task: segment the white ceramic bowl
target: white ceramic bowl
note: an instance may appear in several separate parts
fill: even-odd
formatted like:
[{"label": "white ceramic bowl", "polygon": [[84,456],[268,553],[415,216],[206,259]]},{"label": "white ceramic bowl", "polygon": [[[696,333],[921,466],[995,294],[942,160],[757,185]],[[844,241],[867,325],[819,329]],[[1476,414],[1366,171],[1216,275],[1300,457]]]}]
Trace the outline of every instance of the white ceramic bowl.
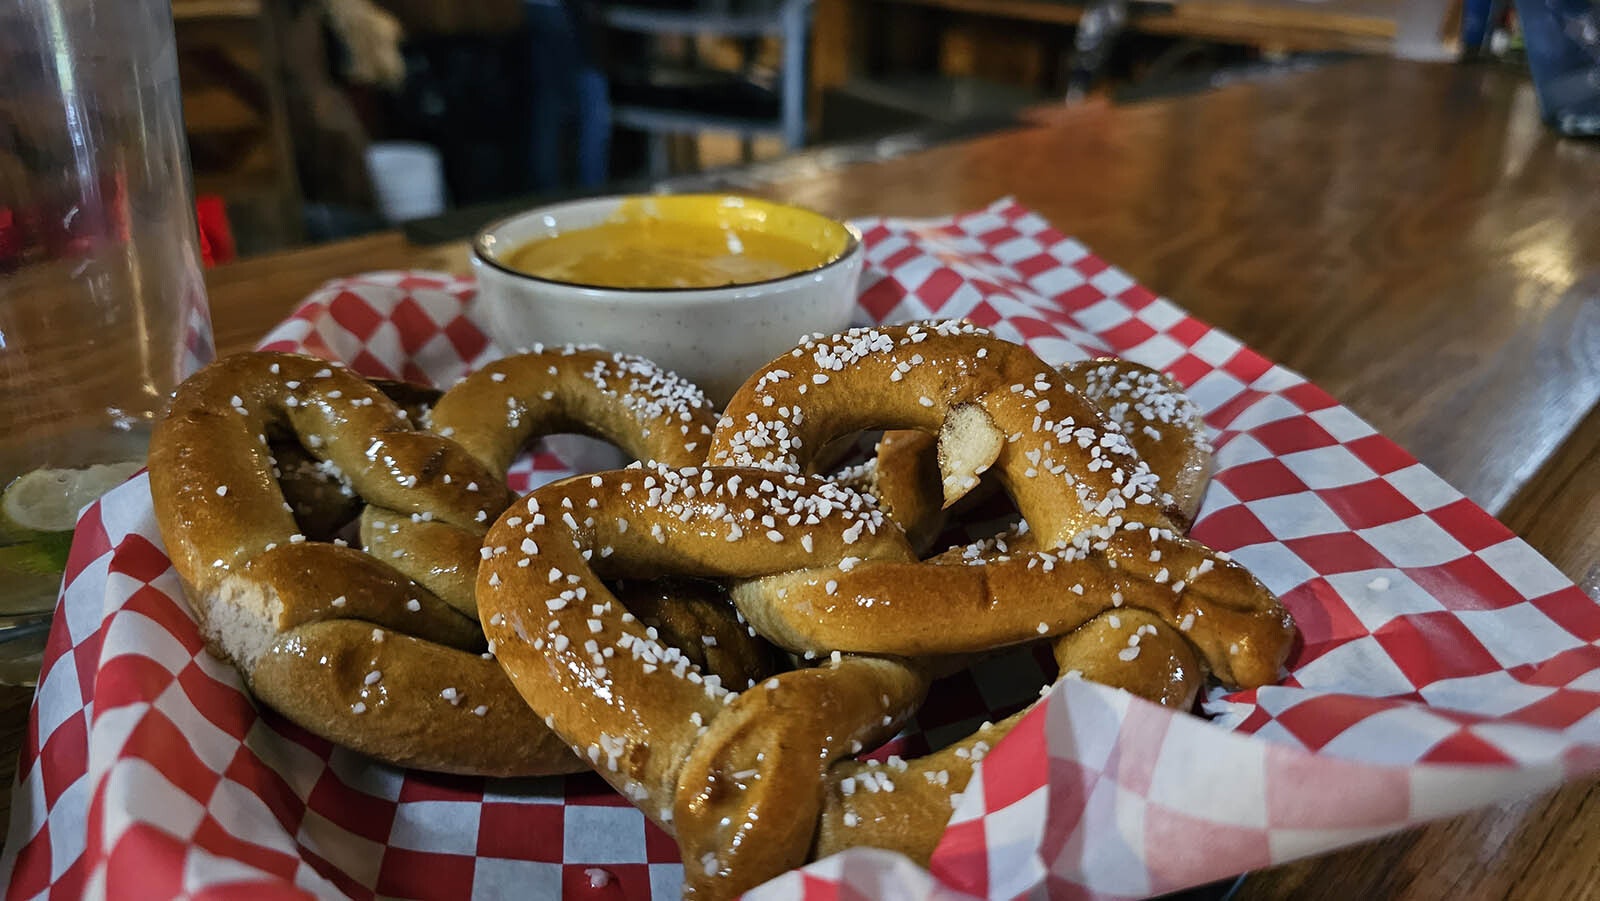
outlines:
[{"label": "white ceramic bowl", "polygon": [[842,254],[811,270],[765,281],[714,288],[639,289],[594,287],[543,279],[510,268],[503,257],[529,241],[607,222],[625,208],[649,211],[662,197],[607,197],[548,206],[497,221],[478,233],[473,245],[473,262],[479,285],[479,312],[490,337],[507,352],[536,344],[590,343],[643,356],[697,383],[720,406],[751,374],[813,332],[832,333],[848,327],[855,311],[857,287],[863,256],[859,234],[851,227],[806,210],[739,197],[700,197],[701,201],[745,208],[753,206],[776,217],[812,217],[847,234]]}]

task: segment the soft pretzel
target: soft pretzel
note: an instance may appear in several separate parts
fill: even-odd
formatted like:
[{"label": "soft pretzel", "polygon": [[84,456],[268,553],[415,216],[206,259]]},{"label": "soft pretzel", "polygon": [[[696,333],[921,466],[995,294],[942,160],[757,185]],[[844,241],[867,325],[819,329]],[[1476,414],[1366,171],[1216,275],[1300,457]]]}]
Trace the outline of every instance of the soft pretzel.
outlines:
[{"label": "soft pretzel", "polygon": [[[703,393],[693,384],[643,358],[594,348],[569,345],[537,348],[492,362],[454,385],[434,406],[428,420],[433,431],[458,443],[502,485],[513,460],[532,440],[557,433],[577,433],[609,441],[634,457],[681,467],[704,462],[715,416]],[[472,588],[480,553],[482,530],[400,513],[372,503],[362,515],[361,532],[364,547],[428,588],[467,616],[477,617]]]},{"label": "soft pretzel", "polygon": [[[697,804],[679,791],[679,778],[698,741],[728,706],[770,690],[766,686],[804,684],[816,678],[809,669],[773,676],[740,696],[623,607],[603,580],[688,573],[735,579],[842,556],[852,549],[909,560],[910,548],[868,498],[821,478],[735,468],[677,470],[653,466],[576,477],[536,490],[495,523],[485,545],[507,553],[491,553],[478,571],[478,600],[496,655],[529,705],[602,776],[671,833],[676,815]],[[921,700],[927,678],[905,664],[848,657],[849,691],[823,699],[830,733],[845,750],[883,741],[893,733]],[[735,844],[757,859],[752,871],[776,873],[803,860],[810,838],[771,840],[764,836]],[[769,799],[774,815],[762,822],[783,833],[789,804],[818,803],[815,759],[810,784],[799,797],[783,794]],[[782,744],[769,744],[772,755],[782,754]]]},{"label": "soft pretzel", "polygon": [[[857,761],[850,758],[888,735],[871,731],[899,723],[899,707],[925,692],[928,668],[917,663],[840,655],[813,669],[786,674],[744,693],[727,705],[692,749],[678,780],[675,823],[690,889],[711,897],[733,896],[807,860],[862,846],[895,850],[926,866],[978,762],[1028,711],[982,727],[963,740],[916,760]],[[1106,613],[1054,643],[1065,678],[1090,678],[1181,710],[1191,706],[1204,678],[1192,648],[1174,631],[1143,610]],[[1132,665],[1128,649],[1139,649],[1147,663]]]},{"label": "soft pretzel", "polygon": [[[1173,531],[1163,509],[1173,503],[1115,425],[1107,427],[1090,401],[1024,348],[962,323],[852,330],[829,338],[813,338],[751,377],[732,399],[715,435],[710,460],[798,473],[809,467],[809,451],[845,434],[873,427],[915,428],[938,435],[939,463],[947,504],[971,489],[991,466],[1022,512],[1034,552],[967,559],[974,566],[946,567],[852,555],[834,563],[743,581],[733,587],[734,602],[762,635],[791,651],[819,654],[834,651],[905,656],[971,653],[1071,631],[1108,606],[1140,605],[1189,635],[1213,672],[1226,684],[1252,686],[1275,681],[1295,633],[1285,610],[1246,569]],[[885,382],[903,385],[900,391],[882,391]]]},{"label": "soft pretzel", "polygon": [[[495,652],[527,702],[605,778],[680,841],[690,887],[716,897],[731,895],[805,861],[827,804],[824,781],[835,763],[889,738],[921,701],[928,684],[928,668],[917,662],[833,654],[823,665],[776,675],[741,693],[730,691],[616,601],[604,579],[690,572],[737,579],[859,553],[870,559],[911,560],[910,547],[867,498],[823,478],[742,468],[640,468],[578,477],[543,487],[505,513],[485,539],[492,552],[479,571],[478,599]],[[1096,645],[1079,653],[1107,666],[1147,672],[1129,684],[1166,703],[1189,704],[1200,681],[1193,653],[1182,639],[1150,653],[1181,655],[1153,672],[1132,663],[1154,617],[1132,611],[1125,626],[1113,611],[1098,622],[1118,635],[1107,641],[1096,628],[1080,629],[1064,641]],[[887,846],[925,844],[931,820],[903,815],[880,831]],[[939,787],[959,792],[962,780]]]},{"label": "soft pretzel", "polygon": [[524,705],[510,704],[510,688],[479,653],[483,639],[474,622],[377,559],[352,548],[306,540],[273,475],[271,443],[293,441],[360,496],[395,510],[427,515],[464,529],[483,529],[511,500],[504,487],[453,442],[412,428],[403,413],[378,388],[337,366],[304,356],[258,353],[225,357],[181,384],[152,438],[149,467],[155,510],[165,543],[212,651],[236,665],[258,697],[310,731],[392,763],[442,771],[503,775],[566,772],[578,765]]},{"label": "soft pretzel", "polygon": [[[1128,438],[1141,459],[1149,465],[1163,491],[1173,499],[1172,511],[1184,522],[1191,521],[1200,503],[1210,468],[1210,446],[1199,411],[1170,377],[1148,367],[1117,358],[1101,358],[1065,364],[1058,369],[1066,383],[1094,403],[1099,412]],[[889,431],[877,443],[875,455],[855,478],[877,497],[885,512],[913,536],[913,545],[921,549],[946,522],[939,504],[937,449],[934,436],[915,431]],[[1037,549],[1024,523],[992,539],[950,550],[932,558],[932,562],[963,563]],[[1173,700],[1158,684],[1125,685],[1130,673],[1158,674],[1159,670],[1113,667],[1110,684],[1128,688],[1140,696]],[[1094,681],[1100,681],[1091,655],[1080,668],[1069,659],[1060,659],[1062,671],[1075,671]],[[1148,624],[1178,642],[1177,634],[1164,621],[1154,620]],[[1152,619],[1147,612],[1131,611],[1142,620]],[[1083,647],[1062,641],[1056,647]]]},{"label": "soft pretzel", "polygon": [[857,550],[910,559],[903,535],[887,523],[869,499],[819,478],[737,468],[677,470],[652,466],[579,476],[540,488],[515,505],[491,528],[484,545],[508,552],[491,554],[478,571],[477,595],[485,629],[503,666],[531,706],[550,717],[556,732],[579,748],[595,747],[614,760],[596,769],[660,823],[670,824],[676,771],[697,730],[685,723],[708,722],[731,695],[718,678],[705,676],[682,651],[663,644],[659,632],[628,612],[607,587],[606,578],[649,578],[686,573],[715,578],[745,578],[777,568],[795,568]]},{"label": "soft pretzel", "polygon": [[853,329],[830,337],[814,337],[754,374],[729,402],[713,439],[709,464],[753,466],[787,472],[807,472],[815,452],[837,437],[870,428],[914,429],[939,435],[939,461],[946,506],[975,488],[982,473],[992,466],[1045,547],[1065,544],[1080,532],[1128,519],[1166,526],[1163,498],[1154,477],[1120,433],[1107,429],[1095,407],[1031,352],[963,322]]}]

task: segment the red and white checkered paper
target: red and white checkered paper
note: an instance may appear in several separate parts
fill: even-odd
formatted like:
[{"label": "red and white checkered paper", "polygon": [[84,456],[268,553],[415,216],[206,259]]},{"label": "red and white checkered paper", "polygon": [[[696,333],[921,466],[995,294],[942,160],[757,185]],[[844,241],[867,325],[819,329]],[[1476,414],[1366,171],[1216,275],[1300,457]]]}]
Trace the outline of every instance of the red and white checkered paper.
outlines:
[{"label": "red and white checkered paper", "polygon": [[[1194,534],[1242,561],[1285,600],[1304,637],[1277,686],[1208,698],[1211,721],[1166,710],[1090,683],[1065,682],[985,759],[926,872],[887,852],[853,850],[786,875],[751,894],[760,898],[1132,897],[1164,892],[1311,854],[1541,788],[1600,768],[1600,608],[1522,541],[1321,390],[1152,294],[1022,207],[1004,203],[939,222],[862,221],[869,259],[859,304],[862,322],[962,316],[1028,344],[1050,362],[1110,352],[1166,369],[1187,386],[1215,433],[1218,468]],[[4,858],[10,898],[144,895],[275,899],[308,896],[676,898],[681,875],[673,842],[592,776],[519,782],[433,776],[373,764],[252,706],[233,670],[207,656],[163,550],[142,474],[83,512],[27,733]],[[474,323],[471,281],[420,273],[378,273],[321,288],[262,344],[344,360],[366,374],[446,384],[498,353]],[[923,736],[902,738],[895,749],[913,753],[1031,699],[1043,677],[1024,654],[943,684],[923,714]],[[560,474],[559,459],[541,452],[516,473],[517,488]]]}]

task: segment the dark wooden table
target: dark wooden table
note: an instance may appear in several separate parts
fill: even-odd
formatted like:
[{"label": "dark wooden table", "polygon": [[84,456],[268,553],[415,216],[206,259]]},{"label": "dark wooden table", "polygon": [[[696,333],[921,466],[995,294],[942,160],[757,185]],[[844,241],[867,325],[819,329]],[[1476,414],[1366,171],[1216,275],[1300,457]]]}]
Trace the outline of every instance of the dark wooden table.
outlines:
[{"label": "dark wooden table", "polygon": [[[1559,140],[1541,126],[1531,85],[1514,71],[1373,60],[1129,107],[1091,106],[1040,110],[1031,128],[774,186],[767,193],[839,215],[937,215],[978,207],[1007,194],[1029,205],[1158,292],[1320,384],[1504,521],[1594,596],[1600,588],[1600,166],[1600,144]],[[1548,897],[1600,894],[1600,785],[1582,784],[1251,876],[1239,891],[1243,897],[1411,898]],[[240,263],[211,273],[210,288],[220,350],[246,348],[308,291],[328,277],[391,266],[465,267],[463,247],[418,248],[387,235]],[[21,737],[26,696],[0,696],[0,750],[9,761]]]}]

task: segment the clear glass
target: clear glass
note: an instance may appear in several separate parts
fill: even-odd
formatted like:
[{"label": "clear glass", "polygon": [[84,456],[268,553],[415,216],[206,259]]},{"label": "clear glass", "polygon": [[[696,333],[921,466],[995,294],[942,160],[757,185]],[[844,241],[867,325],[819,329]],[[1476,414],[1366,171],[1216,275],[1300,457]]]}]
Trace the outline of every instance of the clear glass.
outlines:
[{"label": "clear glass", "polygon": [[[145,456],[150,426],[176,383],[213,354],[201,275],[171,11],[168,0],[0,0],[0,362],[0,485],[7,489],[0,511],[0,617],[50,609],[55,598],[66,537],[58,523],[99,479],[80,475],[93,464],[138,464]],[[56,530],[39,525],[54,506]],[[63,485],[54,500],[40,487]],[[57,470],[47,484],[37,477],[41,470]]]}]

